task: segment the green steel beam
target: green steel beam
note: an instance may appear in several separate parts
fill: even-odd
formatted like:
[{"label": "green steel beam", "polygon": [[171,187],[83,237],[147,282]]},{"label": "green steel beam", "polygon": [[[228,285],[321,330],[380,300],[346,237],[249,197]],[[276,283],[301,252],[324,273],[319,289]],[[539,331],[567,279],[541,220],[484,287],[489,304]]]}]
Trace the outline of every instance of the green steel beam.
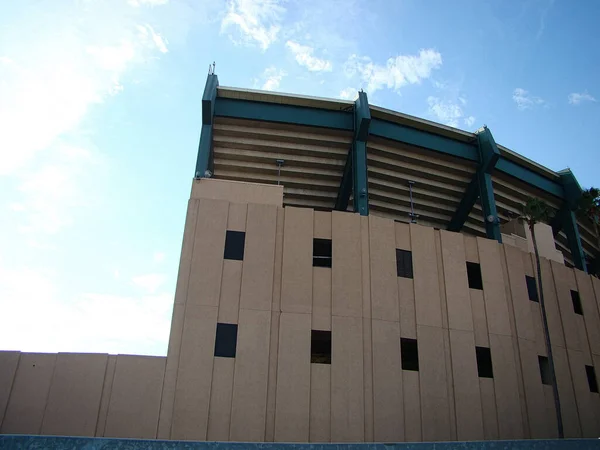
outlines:
[{"label": "green steel beam", "polygon": [[[483,210],[487,237],[501,242],[501,236],[499,230],[499,225],[495,203],[491,175],[500,157],[500,153],[493,137],[489,129],[485,126],[477,135],[480,162],[475,173],[464,194],[459,205],[448,226],[448,230],[457,232],[461,230],[478,198],[480,197]],[[492,221],[488,220],[493,217]]]},{"label": "green steel beam", "polygon": [[367,95],[364,91],[360,91],[354,107],[354,140],[352,150],[353,194],[354,206],[354,211],[366,217],[369,213],[368,184],[367,163],[367,141],[371,122],[371,118]]},{"label": "green steel beam", "polygon": [[479,161],[478,153],[476,146],[468,143],[457,141],[452,139],[398,124],[389,122],[379,119],[373,119],[370,128],[370,134],[376,136],[417,146],[449,155],[459,157],[473,161]]},{"label": "green steel beam", "polygon": [[578,228],[576,216],[574,211],[566,209],[561,209],[563,228],[567,236],[573,262],[575,267],[587,273],[585,257]]},{"label": "green steel beam", "polygon": [[213,118],[216,100],[218,81],[218,77],[214,74],[209,74],[207,80],[202,100],[202,125],[195,172],[195,178],[200,178],[204,177],[208,169],[212,167],[212,145],[213,123]]},{"label": "green steel beam", "polygon": [[564,199],[564,190],[560,181],[556,181],[545,177],[538,173],[531,170],[503,157],[501,157],[496,166],[496,170],[511,176],[540,189],[548,193],[561,199]]},{"label": "green steel beam", "polygon": [[282,123],[307,126],[312,126],[329,128],[352,131],[354,128],[352,111],[340,111],[320,109],[308,107],[296,106],[279,104],[217,97],[215,108],[215,116]]}]

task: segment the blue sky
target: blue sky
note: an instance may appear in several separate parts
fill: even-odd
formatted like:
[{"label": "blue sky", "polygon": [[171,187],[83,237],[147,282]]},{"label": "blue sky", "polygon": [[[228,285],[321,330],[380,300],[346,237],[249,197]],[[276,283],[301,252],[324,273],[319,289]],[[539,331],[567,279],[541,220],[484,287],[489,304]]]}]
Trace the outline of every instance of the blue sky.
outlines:
[{"label": "blue sky", "polygon": [[201,121],[201,98],[209,64],[214,61],[221,85],[353,99],[360,87],[368,92],[370,103],[472,131],[487,123],[498,142],[556,171],[570,166],[583,186],[599,185],[596,136],[600,122],[600,2],[555,0],[502,1],[340,0],[217,0],[208,2],[187,0],[24,0],[0,3],[0,348],[28,351],[74,351],[165,355],[185,212],[193,175]]}]

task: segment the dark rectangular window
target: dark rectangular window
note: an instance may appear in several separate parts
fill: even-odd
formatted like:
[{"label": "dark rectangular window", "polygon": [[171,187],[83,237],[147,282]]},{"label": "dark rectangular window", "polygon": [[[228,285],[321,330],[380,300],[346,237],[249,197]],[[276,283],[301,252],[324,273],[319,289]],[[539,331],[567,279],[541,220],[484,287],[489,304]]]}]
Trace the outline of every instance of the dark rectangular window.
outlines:
[{"label": "dark rectangular window", "polygon": [[528,291],[529,300],[536,302],[539,302],[537,288],[536,280],[534,277],[526,276],[527,291]]},{"label": "dark rectangular window", "polygon": [[396,249],[397,276],[407,278],[413,278],[412,252],[406,250]]},{"label": "dark rectangular window", "polygon": [[544,356],[538,356],[538,359],[540,372],[542,384],[548,385],[552,385],[551,376],[549,362],[548,358]]},{"label": "dark rectangular window", "polygon": [[583,315],[583,313],[582,306],[579,294],[577,291],[570,290],[574,311],[576,314]]},{"label": "dark rectangular window", "polygon": [[408,338],[401,338],[401,355],[402,369],[405,370],[418,371],[419,369],[418,351],[417,340]]},{"label": "dark rectangular window", "polygon": [[236,357],[237,336],[238,324],[217,323],[214,356],[232,358]]},{"label": "dark rectangular window", "polygon": [[483,288],[481,272],[480,264],[470,262],[466,262],[469,288],[474,289],[482,290]]},{"label": "dark rectangular window", "polygon": [[493,378],[493,373],[491,355],[490,349],[485,347],[476,347],[476,353],[478,373],[479,377],[489,378]]},{"label": "dark rectangular window", "polygon": [[597,393],[599,392],[598,387],[597,381],[594,368],[593,366],[586,365],[585,367],[589,386],[590,392]]},{"label": "dark rectangular window", "polygon": [[311,363],[324,364],[331,364],[331,331],[311,330]]},{"label": "dark rectangular window", "polygon": [[332,264],[332,243],[331,239],[327,239],[315,238],[313,241],[313,267],[326,267],[331,268]]},{"label": "dark rectangular window", "polygon": [[224,252],[224,259],[235,260],[243,260],[244,255],[245,239],[245,232],[233,231],[228,230],[226,233],[225,247]]}]

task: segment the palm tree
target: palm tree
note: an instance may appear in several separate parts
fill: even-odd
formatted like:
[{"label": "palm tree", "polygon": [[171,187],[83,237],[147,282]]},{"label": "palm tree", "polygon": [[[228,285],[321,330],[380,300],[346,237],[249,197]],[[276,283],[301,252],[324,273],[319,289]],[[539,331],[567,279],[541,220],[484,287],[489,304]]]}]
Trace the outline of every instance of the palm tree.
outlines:
[{"label": "palm tree", "polygon": [[539,298],[542,316],[544,335],[547,352],[556,413],[558,429],[558,438],[564,438],[561,410],[554,363],[546,313],[541,272],[540,258],[535,235],[535,224],[539,222],[548,222],[551,215],[550,207],[543,200],[533,197],[529,197],[523,207],[522,216],[528,224],[531,233],[537,268],[537,274]]},{"label": "palm tree", "polygon": [[[577,212],[580,217],[587,218],[592,222],[597,243],[598,249],[600,249],[600,233],[599,229],[600,219],[600,189],[592,187],[583,191],[578,204],[578,208]],[[596,255],[597,259],[600,255]]]}]

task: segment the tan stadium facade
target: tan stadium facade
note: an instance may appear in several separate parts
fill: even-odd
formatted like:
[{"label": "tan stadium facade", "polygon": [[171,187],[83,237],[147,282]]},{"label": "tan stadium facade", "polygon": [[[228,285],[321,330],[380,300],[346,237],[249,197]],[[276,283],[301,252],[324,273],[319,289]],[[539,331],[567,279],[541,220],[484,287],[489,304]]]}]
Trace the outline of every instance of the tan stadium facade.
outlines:
[{"label": "tan stadium facade", "polygon": [[[215,75],[209,75],[203,103],[203,122],[198,164],[188,204],[167,357],[95,354],[0,352],[0,433],[223,441],[294,442],[382,442],[556,438],[557,426],[544,337],[536,271],[529,232],[513,213],[528,195],[546,199],[562,222],[537,225],[544,295],[566,437],[600,437],[600,396],[596,377],[600,368],[600,280],[577,263],[597,255],[590,225],[570,215],[574,176],[549,171],[500,146],[494,150],[499,166],[490,170],[484,146],[496,147],[487,128],[474,135],[367,105],[374,134],[362,134],[359,114],[361,94],[356,103],[218,87]],[[473,180],[490,180],[489,185],[475,183],[477,195],[467,212],[464,207]],[[488,214],[490,185],[496,213]],[[469,145],[474,146],[478,161],[470,159]],[[573,244],[572,220],[580,245]],[[364,143],[365,161],[361,165],[360,148]]]}]

